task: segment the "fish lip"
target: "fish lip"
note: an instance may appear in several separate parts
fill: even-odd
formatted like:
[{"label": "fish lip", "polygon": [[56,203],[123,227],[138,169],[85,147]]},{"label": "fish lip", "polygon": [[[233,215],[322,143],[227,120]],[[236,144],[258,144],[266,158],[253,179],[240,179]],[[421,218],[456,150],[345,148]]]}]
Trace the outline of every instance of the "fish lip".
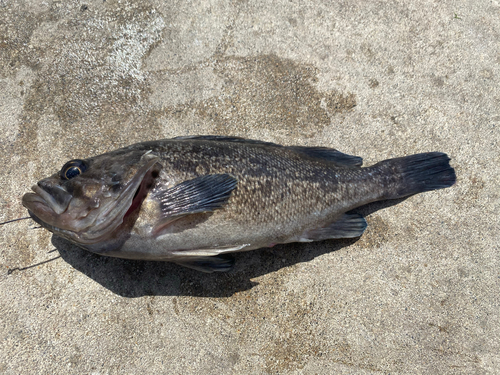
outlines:
[{"label": "fish lip", "polygon": [[26,205],[32,202],[36,202],[41,203],[47,205],[47,204],[46,200],[35,191],[35,186],[33,186],[32,189],[34,192],[27,193],[23,195],[22,202],[24,206],[28,209],[30,209],[31,208]]},{"label": "fish lip", "polygon": [[44,202],[55,214],[59,215],[66,211],[68,207],[68,205],[71,200],[71,196],[63,189],[56,186],[52,188],[58,189],[63,191],[67,197],[63,205],[59,204],[51,194],[41,187],[37,185],[33,185],[31,188]]},{"label": "fish lip", "polygon": [[49,210],[53,212],[51,213],[56,213],[53,209],[48,203],[44,197],[35,190],[36,185],[32,187],[33,193],[27,193],[23,195],[22,199],[22,203],[25,208],[27,208],[29,212],[33,212],[34,210],[34,206],[37,204],[41,204],[43,210]]},{"label": "fish lip", "polygon": [[[24,194],[22,198],[22,202],[23,206],[27,209],[30,216],[35,222],[52,232],[60,231],[59,229],[54,227],[43,220],[39,217],[41,216],[45,217],[49,216],[57,216],[51,205],[47,203],[43,196],[42,196],[36,192],[35,186],[32,187],[34,193],[28,193]],[[34,211],[38,212],[40,215],[35,215]]]},{"label": "fish lip", "polygon": [[[43,206],[43,210],[48,211],[53,215],[59,215],[65,212],[71,199],[67,199],[62,205],[57,202],[51,194],[39,186],[34,184],[31,189],[34,193],[27,193],[23,195],[22,202],[23,206],[29,210],[33,212],[34,204],[40,204]],[[66,191],[63,192],[67,195]]]}]

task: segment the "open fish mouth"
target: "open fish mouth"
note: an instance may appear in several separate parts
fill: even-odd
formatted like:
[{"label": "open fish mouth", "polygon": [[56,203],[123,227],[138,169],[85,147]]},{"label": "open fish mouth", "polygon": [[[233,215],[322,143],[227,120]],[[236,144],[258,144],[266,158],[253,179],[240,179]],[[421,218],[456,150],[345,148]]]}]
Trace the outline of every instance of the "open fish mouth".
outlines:
[{"label": "open fish mouth", "polygon": [[[83,245],[96,243],[108,239],[112,234],[123,222],[126,217],[140,207],[152,184],[154,177],[158,175],[159,168],[153,168],[157,162],[158,158],[150,158],[137,172],[125,186],[118,197],[110,198],[101,198],[96,207],[91,207],[87,204],[82,204],[82,200],[74,197],[57,186],[48,191],[38,185],[32,187],[33,193],[28,193],[24,195],[22,200],[23,204],[28,210],[31,217],[42,226],[56,234]],[[53,192],[59,196],[54,198]]]}]

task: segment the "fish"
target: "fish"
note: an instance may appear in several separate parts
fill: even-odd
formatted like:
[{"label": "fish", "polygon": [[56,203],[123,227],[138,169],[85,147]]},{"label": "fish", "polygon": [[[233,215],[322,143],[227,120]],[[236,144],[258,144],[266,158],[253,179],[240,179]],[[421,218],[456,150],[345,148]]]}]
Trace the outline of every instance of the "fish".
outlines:
[{"label": "fish", "polygon": [[362,158],[324,147],[285,146],[274,143],[228,136],[207,136],[188,136],[138,143],[93,157],[68,161],[58,172],[34,185],[31,192],[24,195],[22,201],[32,219],[46,229],[88,251],[105,256],[141,260],[169,261],[207,273],[228,271],[234,266],[233,252],[247,251],[294,242],[307,242],[360,237],[368,226],[365,217],[351,210],[376,201],[394,199],[452,186],[456,181],[455,171],[450,165],[450,158],[443,152],[429,152],[385,160],[368,167],[362,167]]}]

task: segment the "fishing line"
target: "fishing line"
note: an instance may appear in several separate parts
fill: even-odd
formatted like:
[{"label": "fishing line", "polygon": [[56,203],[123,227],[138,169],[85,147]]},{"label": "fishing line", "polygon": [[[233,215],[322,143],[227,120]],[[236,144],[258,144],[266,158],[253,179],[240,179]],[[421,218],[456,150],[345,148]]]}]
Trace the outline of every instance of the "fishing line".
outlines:
[{"label": "fishing line", "polygon": [[[19,267],[13,268],[8,270],[8,275],[9,275],[16,271],[22,271],[44,264],[50,262],[59,258],[61,258],[60,254],[59,256],[53,258],[45,261],[40,262],[36,264],[24,267]],[[10,220],[0,223],[0,225],[2,225],[18,221],[27,219],[31,219],[31,217],[25,217],[21,218],[15,219]],[[33,229],[38,229],[42,227],[33,227],[35,228],[30,228]],[[57,250],[55,249],[51,251],[49,251],[49,253]]]},{"label": "fishing line", "polygon": [[21,218],[15,219],[0,223],[0,225],[4,225],[5,224],[14,222],[27,219],[29,219],[32,217],[25,217]]},{"label": "fishing line", "polygon": [[59,258],[61,258],[61,255],[58,256],[45,261],[40,262],[36,264],[24,267],[19,267],[13,268],[8,270],[8,275],[9,275],[16,271],[22,271],[41,265],[50,262]]}]

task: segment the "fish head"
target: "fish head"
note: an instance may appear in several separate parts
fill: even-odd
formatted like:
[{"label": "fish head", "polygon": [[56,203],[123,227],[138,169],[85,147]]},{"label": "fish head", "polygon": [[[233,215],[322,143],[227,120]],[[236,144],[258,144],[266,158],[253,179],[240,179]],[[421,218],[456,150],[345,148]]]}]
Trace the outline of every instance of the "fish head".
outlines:
[{"label": "fish head", "polygon": [[98,244],[119,242],[116,231],[132,213],[139,207],[158,176],[161,169],[159,158],[147,150],[123,149],[83,160],[77,159],[67,162],[58,173],[42,180],[32,187],[33,192],[23,195],[22,203],[28,210],[31,217],[42,226],[55,234],[91,251],[102,246]]}]

